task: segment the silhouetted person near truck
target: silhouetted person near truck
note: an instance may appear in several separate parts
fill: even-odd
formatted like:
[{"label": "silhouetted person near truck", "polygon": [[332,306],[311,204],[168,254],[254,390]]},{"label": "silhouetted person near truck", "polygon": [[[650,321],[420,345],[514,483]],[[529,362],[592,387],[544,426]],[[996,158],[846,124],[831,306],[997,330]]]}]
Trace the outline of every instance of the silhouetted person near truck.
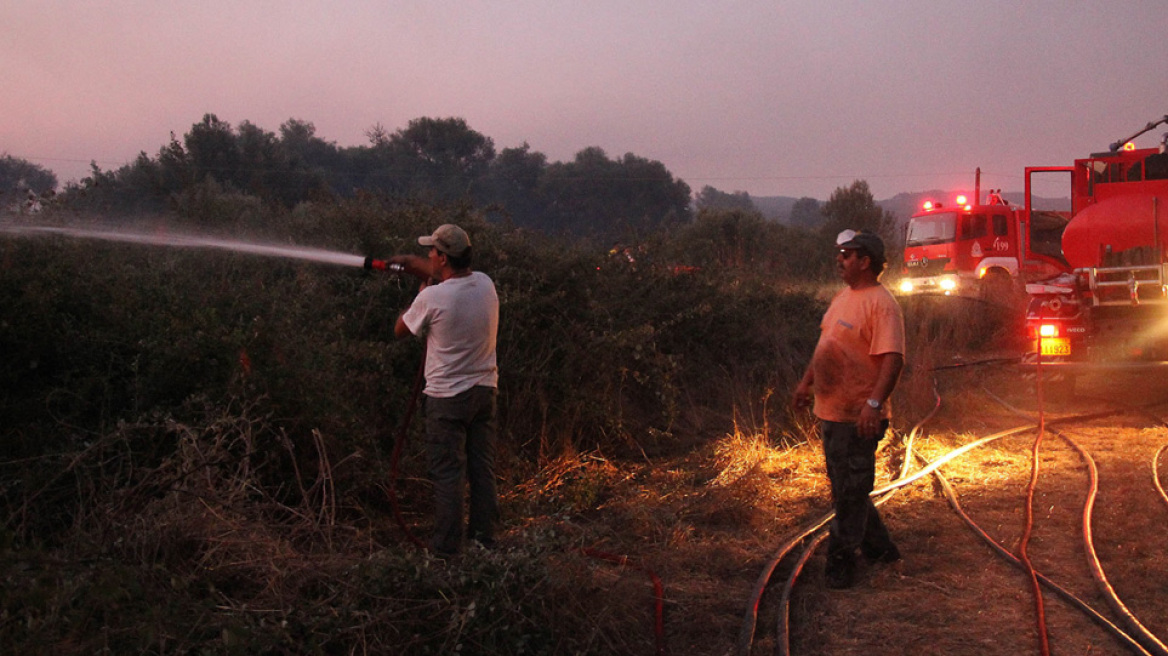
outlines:
[{"label": "silhouetted person near truck", "polygon": [[814,404],[813,411],[819,420],[835,515],[831,523],[825,576],[828,587],[845,588],[855,585],[857,549],[873,562],[894,562],[901,557],[869,496],[875,483],[875,449],[887,430],[890,417],[889,399],[904,365],[905,339],[904,318],[898,302],[877,280],[885,265],[883,241],[874,233],[846,231],[840,235],[836,257],[837,270],[847,286],[834,297],[821,323],[821,334],[811,362],[794,393],[793,401],[798,408]]}]

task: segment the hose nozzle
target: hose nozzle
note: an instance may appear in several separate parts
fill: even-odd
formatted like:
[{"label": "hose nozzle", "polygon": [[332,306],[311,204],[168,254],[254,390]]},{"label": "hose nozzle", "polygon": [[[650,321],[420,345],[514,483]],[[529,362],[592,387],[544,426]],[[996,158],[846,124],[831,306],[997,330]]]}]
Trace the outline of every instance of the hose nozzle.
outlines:
[{"label": "hose nozzle", "polygon": [[368,270],[378,270],[387,271],[393,273],[400,273],[404,271],[404,266],[396,263],[390,263],[384,260],[375,259],[370,256],[365,258],[364,263],[364,268]]}]

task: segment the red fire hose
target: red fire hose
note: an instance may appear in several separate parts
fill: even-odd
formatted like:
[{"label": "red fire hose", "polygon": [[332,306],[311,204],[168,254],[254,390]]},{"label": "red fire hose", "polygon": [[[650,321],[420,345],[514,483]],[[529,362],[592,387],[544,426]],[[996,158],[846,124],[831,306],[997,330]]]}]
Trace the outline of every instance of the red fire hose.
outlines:
[{"label": "red fire hose", "polygon": [[664,610],[664,589],[661,580],[651,568],[628,557],[614,554],[591,548],[582,548],[580,552],[587,556],[642,570],[648,575],[654,586],[656,652],[658,656],[664,656],[667,652],[665,647],[663,618]]},{"label": "red fire hose", "polygon": [[[396,490],[399,468],[400,457],[406,441],[413,416],[423,386],[426,348],[423,342],[422,359],[416,374],[401,427],[395,440],[391,458],[390,479],[386,492],[390,502],[394,518],[410,542],[424,551],[427,547],[411,530],[403,518]],[[372,258],[367,256],[364,261],[364,268],[368,270],[377,270],[401,273],[405,270],[402,265]]]},{"label": "red fire hose", "polygon": [[425,346],[423,346],[422,361],[416,374],[406,411],[402,424],[394,444],[391,460],[390,480],[386,490],[395,519],[409,541],[420,549],[425,550],[426,546],[411,530],[404,520],[401,511],[396,491],[396,485],[399,472],[399,466],[400,456],[407,438],[409,429],[418,400],[420,396],[424,379],[425,357]]}]

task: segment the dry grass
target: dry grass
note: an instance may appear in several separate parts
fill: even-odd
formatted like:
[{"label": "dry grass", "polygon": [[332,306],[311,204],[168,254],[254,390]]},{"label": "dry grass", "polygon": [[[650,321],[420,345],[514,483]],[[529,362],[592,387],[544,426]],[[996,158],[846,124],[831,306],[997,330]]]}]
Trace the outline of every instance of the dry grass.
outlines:
[{"label": "dry grass", "polygon": [[[829,491],[813,423],[805,414],[755,426],[739,417],[733,431],[701,440],[695,448],[660,456],[618,459],[599,452],[565,452],[530,471],[511,465],[504,489],[504,530],[499,551],[472,550],[451,562],[433,559],[405,545],[389,519],[343,481],[365,480],[361,454],[335,452],[335,442],[317,431],[294,445],[248,410],[236,408],[198,424],[172,422],[127,427],[70,459],[67,472],[44,487],[43,499],[75,487],[80,510],[68,541],[34,553],[15,553],[0,569],[6,590],[0,617],[0,647],[7,653],[190,652],[202,649],[225,653],[364,653],[635,654],[655,651],[652,585],[646,567],[665,584],[665,644],[674,654],[725,654],[735,644],[748,596],[765,560],[798,528],[829,510]],[[825,591],[819,555],[810,562],[793,599],[794,651],[800,654],[1007,654],[1035,651],[1033,606],[1024,577],[975,540],[926,479],[903,490],[881,510],[906,558],[895,566],[866,568],[855,590]],[[1098,458],[1104,486],[1098,511],[1098,549],[1120,593],[1155,632],[1168,632],[1163,528],[1167,511],[1150,496],[1149,461],[1168,433],[1130,416],[1076,430]],[[921,365],[907,373],[896,398],[898,436],[932,408],[934,386],[946,402],[914,446],[928,458],[1022,421],[987,395],[983,388],[1030,412],[1036,404],[1009,370],[980,367],[933,372]],[[1038,567],[1098,605],[1083,563],[1077,522],[1086,476],[1075,452],[1050,436],[1043,453],[1033,554]],[[1009,549],[1017,547],[1032,436],[1022,435],[983,447],[943,467],[969,512]],[[1052,599],[1048,619],[1056,653],[1120,653],[1110,636]],[[881,452],[878,485],[897,476],[904,441],[895,435]],[[774,599],[764,598],[756,654],[774,646]],[[949,361],[940,345],[915,334],[914,363]],[[405,498],[416,532],[426,531],[424,493]],[[151,440],[170,440],[176,447],[153,462],[137,456]],[[632,558],[636,567],[584,556],[583,546]],[[1082,400],[1047,410],[1055,414],[1088,411],[1107,403]],[[933,337],[956,340],[958,321]],[[1126,399],[1134,388],[1115,388]]]},{"label": "dry grass", "polygon": [[[764,559],[796,527],[827,510],[827,487],[816,440],[780,439],[778,445],[763,431],[737,430],[686,456],[637,469],[628,484],[616,487],[605,506],[606,518],[585,529],[632,554],[658,563],[670,602],[666,623],[671,648],[682,653],[724,654],[734,643],[748,593]],[[1008,654],[1035,650],[1034,610],[1024,575],[997,558],[964,527],[927,480],[904,490],[882,511],[906,557],[900,565],[866,569],[859,588],[844,593],[824,591],[816,559],[805,575],[794,600],[795,654]],[[1025,422],[981,391],[985,387],[1018,407],[1033,410],[1032,388],[1019,385],[1013,370],[973,367],[919,376],[919,387],[902,386],[898,408],[906,409],[897,426],[906,431],[916,408],[932,409],[934,385],[946,402],[915,447],[931,459],[984,435]],[[995,442],[945,466],[944,471],[961,492],[967,509],[1008,549],[1015,549],[1021,536],[1025,482],[1029,479],[1031,434]],[[1037,504],[1038,526],[1032,546],[1039,567],[1097,603],[1079,551],[1076,521],[1084,482],[1082,467],[1071,449],[1049,442],[1043,456],[1044,477]],[[1157,530],[1143,525],[1143,516],[1135,511],[1127,521],[1122,513],[1108,532],[1126,536],[1147,535],[1153,543],[1128,551],[1139,554],[1140,571],[1108,561],[1155,629],[1163,633],[1164,602],[1150,591],[1148,572],[1165,572],[1164,551],[1155,547]],[[1061,653],[1122,653],[1112,638],[1055,598],[1047,598],[1047,620],[1053,646]],[[1120,425],[1116,444],[1096,446],[1123,458],[1110,477],[1111,486],[1130,479],[1159,436],[1145,438],[1148,444],[1132,451],[1128,429]],[[880,484],[896,476],[901,441],[891,439],[878,473]],[[771,616],[763,617],[756,654],[772,647]],[[942,357],[938,344],[918,345],[938,363]],[[1048,407],[1050,413],[1082,412],[1084,407]],[[1137,507],[1140,495],[1117,495]]]},{"label": "dry grass", "polygon": [[[630,557],[662,578],[666,597],[665,632],[670,653],[723,654],[735,643],[748,594],[763,562],[795,529],[828,509],[828,491],[817,440],[737,430],[690,452],[649,462],[613,460],[597,453],[563,455],[506,490],[507,528],[500,552],[473,551],[452,562],[437,561],[378,539],[377,522],[353,522],[349,501],[330,492],[328,473],[346,465],[322,447],[300,461],[303,479],[280,489],[261,479],[257,454],[265,437],[250,423],[226,423],[211,431],[172,426],[184,445],[127,491],[109,497],[81,522],[80,538],[119,546],[118,562],[144,565],[97,578],[76,566],[24,570],[54,584],[55,605],[85,598],[111,632],[88,637],[24,631],[22,644],[60,647],[57,653],[189,648],[195,644],[264,651],[436,653],[462,648],[467,653],[651,653],[654,649],[652,583],[644,570],[585,557],[578,549],[587,546]],[[973,654],[1026,652],[1034,649],[1033,607],[1024,577],[975,540],[925,481],[906,489],[882,511],[906,557],[902,564],[865,569],[859,587],[843,593],[823,589],[817,556],[795,591],[793,645],[797,654]],[[1088,431],[1105,480],[1105,503],[1100,550],[1129,603],[1160,632],[1168,612],[1161,594],[1165,555],[1156,536],[1162,534],[1163,516],[1139,511],[1137,484],[1157,446],[1168,434],[1129,418],[1124,424]],[[983,447],[943,468],[969,512],[1009,549],[1017,546],[1032,436],[1017,436]],[[1074,526],[1085,478],[1074,452],[1048,437],[1033,553],[1041,569],[1091,597]],[[1004,396],[1012,385],[1007,374],[965,369],[943,384],[967,390],[940,412],[937,426],[956,426],[978,407],[976,430],[936,429],[917,439],[916,448],[930,458],[1018,420],[977,390],[985,386]],[[1058,653],[1118,653],[1110,637],[1056,601],[1048,601],[1048,620]],[[133,601],[136,594],[188,619],[183,625],[168,614],[151,639],[133,633],[116,613],[132,614],[139,627],[150,611]],[[764,603],[756,654],[773,645],[773,599]],[[890,442],[878,471],[881,484],[895,476],[898,441]],[[5,580],[37,587],[26,574],[9,568]],[[51,627],[49,615],[33,615],[33,626]],[[5,628],[7,645],[18,636],[10,622]],[[100,531],[121,531],[121,543]]]}]

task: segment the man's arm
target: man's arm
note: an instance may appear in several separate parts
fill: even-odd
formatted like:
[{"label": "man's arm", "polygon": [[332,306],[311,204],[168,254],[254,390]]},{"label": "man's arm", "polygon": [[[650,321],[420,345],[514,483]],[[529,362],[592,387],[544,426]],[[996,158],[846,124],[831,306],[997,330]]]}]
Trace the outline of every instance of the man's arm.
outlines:
[{"label": "man's arm", "polygon": [[794,407],[799,409],[809,407],[814,401],[812,390],[814,382],[813,367],[809,364],[802,378],[795,389],[793,395],[792,400]]},{"label": "man's arm", "polygon": [[883,404],[890,396],[897,383],[904,364],[904,355],[899,353],[887,353],[878,356],[881,360],[876,384],[873,389],[871,397]]},{"label": "man's arm", "polygon": [[[876,383],[868,398],[876,400],[882,406],[886,403],[897,383],[904,364],[904,355],[899,353],[887,353],[875,356],[880,359],[879,369]],[[858,431],[861,436],[874,438],[879,437],[879,428],[883,415],[882,411],[872,407],[866,403],[861,409],[860,420],[858,424]]]},{"label": "man's arm", "polygon": [[394,326],[394,334],[399,339],[412,336],[413,334],[406,324],[403,318],[404,312],[403,315],[399,315]]}]

